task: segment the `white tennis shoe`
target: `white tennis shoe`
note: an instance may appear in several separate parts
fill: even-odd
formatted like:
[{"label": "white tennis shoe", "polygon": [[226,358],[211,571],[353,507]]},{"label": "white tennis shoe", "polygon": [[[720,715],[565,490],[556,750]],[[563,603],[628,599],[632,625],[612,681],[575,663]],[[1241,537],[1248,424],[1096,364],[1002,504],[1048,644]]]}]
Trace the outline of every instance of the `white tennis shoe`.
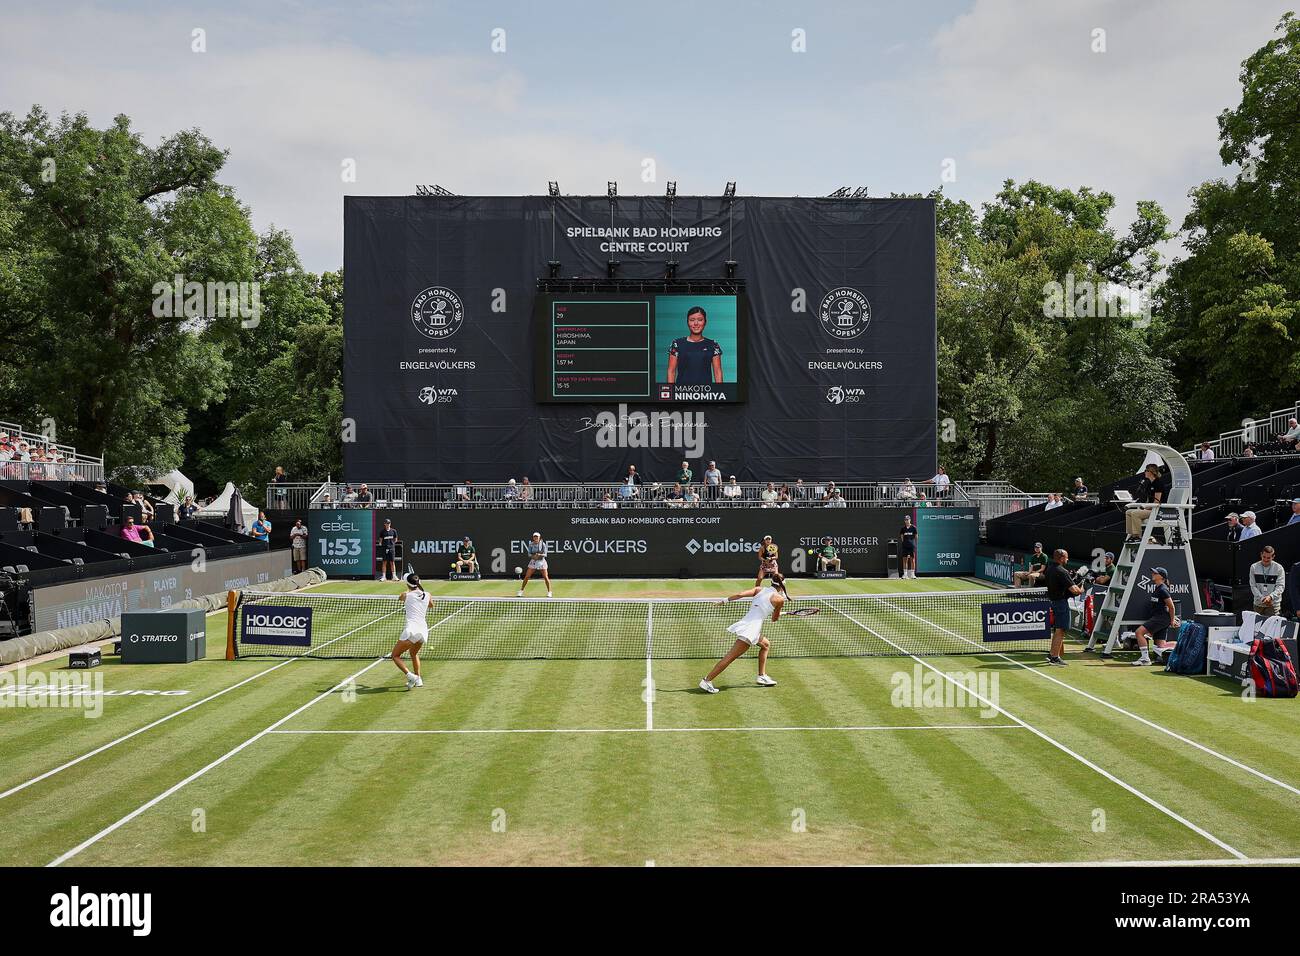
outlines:
[{"label": "white tennis shoe", "polygon": [[417,688],[424,686],[423,681],[421,677],[417,675],[414,676],[414,681],[412,686]]},{"label": "white tennis shoe", "polygon": [[756,683],[761,686],[776,686],[777,682],[769,676],[765,674],[757,675]]},{"label": "white tennis shoe", "polygon": [[408,672],[406,678],[406,687],[409,689],[415,686],[418,679],[413,672]]},{"label": "white tennis shoe", "polygon": [[720,691],[707,679],[702,679],[699,684],[700,689],[711,694],[715,694]]},{"label": "white tennis shoe", "polygon": [[553,593],[550,591],[547,592],[547,597],[549,598],[553,598]]}]

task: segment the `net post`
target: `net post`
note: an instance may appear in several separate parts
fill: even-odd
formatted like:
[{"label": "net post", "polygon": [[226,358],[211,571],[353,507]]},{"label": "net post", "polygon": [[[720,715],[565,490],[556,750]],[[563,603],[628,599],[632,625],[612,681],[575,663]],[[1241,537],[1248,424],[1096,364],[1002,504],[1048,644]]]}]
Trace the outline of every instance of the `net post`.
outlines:
[{"label": "net post", "polygon": [[227,633],[226,660],[231,661],[236,659],[235,631],[236,627],[235,616],[239,596],[239,592],[235,590],[229,590],[227,597]]}]

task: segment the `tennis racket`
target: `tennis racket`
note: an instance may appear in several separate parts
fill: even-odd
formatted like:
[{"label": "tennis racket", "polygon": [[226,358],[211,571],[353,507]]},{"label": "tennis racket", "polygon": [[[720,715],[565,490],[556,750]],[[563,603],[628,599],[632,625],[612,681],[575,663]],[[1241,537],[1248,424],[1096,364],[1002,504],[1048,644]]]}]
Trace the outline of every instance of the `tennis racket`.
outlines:
[{"label": "tennis racket", "polygon": [[803,618],[810,617],[819,613],[820,609],[812,607],[802,607],[789,612],[786,616]]}]

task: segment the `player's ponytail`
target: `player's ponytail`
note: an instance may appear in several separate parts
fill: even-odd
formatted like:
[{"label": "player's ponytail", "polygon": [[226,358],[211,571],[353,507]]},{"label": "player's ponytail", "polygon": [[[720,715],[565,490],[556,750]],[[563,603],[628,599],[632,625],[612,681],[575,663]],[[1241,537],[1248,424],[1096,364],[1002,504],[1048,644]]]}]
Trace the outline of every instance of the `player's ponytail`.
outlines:
[{"label": "player's ponytail", "polygon": [[404,580],[408,587],[413,590],[421,588],[421,581],[418,575],[415,571],[410,571],[405,576]]},{"label": "player's ponytail", "polygon": [[774,571],[768,576],[773,587],[783,593],[788,598],[790,597],[786,588],[784,575],[778,571]]}]

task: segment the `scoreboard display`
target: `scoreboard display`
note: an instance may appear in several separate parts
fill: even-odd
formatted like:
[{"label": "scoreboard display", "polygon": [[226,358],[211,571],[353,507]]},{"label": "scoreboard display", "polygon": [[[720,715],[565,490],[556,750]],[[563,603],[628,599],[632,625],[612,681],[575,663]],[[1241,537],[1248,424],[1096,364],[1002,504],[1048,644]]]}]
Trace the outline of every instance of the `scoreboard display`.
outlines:
[{"label": "scoreboard display", "polygon": [[539,402],[569,402],[720,403],[745,401],[744,372],[748,304],[743,295],[592,295],[539,295],[535,313],[537,340],[536,395]]}]

